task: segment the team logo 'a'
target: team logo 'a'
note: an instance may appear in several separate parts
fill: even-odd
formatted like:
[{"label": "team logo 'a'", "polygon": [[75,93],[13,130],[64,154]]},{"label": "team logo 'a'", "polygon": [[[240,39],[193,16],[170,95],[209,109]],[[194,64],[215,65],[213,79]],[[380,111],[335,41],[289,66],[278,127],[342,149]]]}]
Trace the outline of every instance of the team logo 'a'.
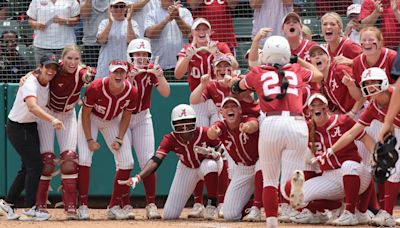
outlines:
[{"label": "team logo 'a'", "polygon": [[143,41],[141,42],[140,43],[140,44],[138,48],[139,49],[144,49],[145,47],[145,45]]},{"label": "team logo 'a'", "polygon": [[335,131],[334,132],[331,136],[332,137],[338,137],[342,136],[342,134],[340,130],[340,129],[339,125],[338,127],[335,127]]},{"label": "team logo 'a'", "polygon": [[186,109],[182,109],[181,114],[180,113],[179,117],[187,116],[186,111]]}]

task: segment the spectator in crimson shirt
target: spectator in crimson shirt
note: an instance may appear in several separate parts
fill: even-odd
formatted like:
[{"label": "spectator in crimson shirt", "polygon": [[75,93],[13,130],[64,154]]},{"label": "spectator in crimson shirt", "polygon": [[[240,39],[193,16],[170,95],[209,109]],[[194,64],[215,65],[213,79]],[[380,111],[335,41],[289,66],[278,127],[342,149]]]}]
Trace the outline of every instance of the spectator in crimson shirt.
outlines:
[{"label": "spectator in crimson shirt", "polygon": [[399,25],[400,14],[398,10],[399,4],[398,0],[380,0],[382,1],[374,0],[364,0],[361,9],[360,18],[362,25],[368,25],[373,26],[377,21],[379,17],[382,21],[381,24],[381,28],[385,42],[385,46],[391,48],[396,48],[400,43],[400,23]]},{"label": "spectator in crimson shirt", "polygon": [[208,20],[213,28],[214,33],[213,33],[211,38],[218,41],[227,43],[231,49],[238,47],[237,42],[235,35],[233,26],[233,22],[231,12],[238,4],[238,0],[187,0],[192,12],[194,19],[199,18],[204,18]]}]

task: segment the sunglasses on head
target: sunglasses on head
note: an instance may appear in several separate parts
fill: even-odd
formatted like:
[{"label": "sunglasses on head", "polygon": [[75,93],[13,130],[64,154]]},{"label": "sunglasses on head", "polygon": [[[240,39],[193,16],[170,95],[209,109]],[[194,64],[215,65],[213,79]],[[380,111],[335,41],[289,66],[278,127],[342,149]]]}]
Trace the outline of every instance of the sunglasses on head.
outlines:
[{"label": "sunglasses on head", "polygon": [[117,9],[118,8],[122,9],[126,7],[126,5],[112,5],[112,9],[113,8]]}]

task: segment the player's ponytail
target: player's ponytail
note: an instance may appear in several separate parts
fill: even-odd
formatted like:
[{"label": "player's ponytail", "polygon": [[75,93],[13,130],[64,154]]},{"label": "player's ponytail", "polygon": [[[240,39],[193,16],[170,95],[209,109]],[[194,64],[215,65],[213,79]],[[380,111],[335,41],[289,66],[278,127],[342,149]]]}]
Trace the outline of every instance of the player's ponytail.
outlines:
[{"label": "player's ponytail", "polygon": [[277,69],[278,73],[279,76],[282,77],[281,88],[281,94],[277,95],[277,97],[276,98],[280,100],[281,99],[283,99],[286,95],[287,89],[289,85],[288,79],[286,78],[285,73],[282,69],[283,66],[279,64],[274,64],[274,67]]}]

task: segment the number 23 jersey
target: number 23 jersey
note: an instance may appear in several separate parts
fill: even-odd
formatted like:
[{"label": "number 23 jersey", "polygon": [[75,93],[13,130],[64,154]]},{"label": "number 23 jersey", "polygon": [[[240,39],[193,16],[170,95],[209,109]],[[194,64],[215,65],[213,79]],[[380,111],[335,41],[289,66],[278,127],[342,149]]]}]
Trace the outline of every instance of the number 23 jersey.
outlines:
[{"label": "number 23 jersey", "polygon": [[264,65],[252,68],[252,71],[247,74],[244,78],[245,86],[250,89],[255,90],[259,98],[260,106],[262,112],[281,111],[288,111],[298,113],[302,113],[303,109],[303,89],[311,80],[313,76],[313,72],[300,66],[299,64],[287,64],[282,69],[285,73],[286,78],[288,79],[289,85],[287,89],[286,96],[282,99],[273,99],[272,101],[268,102],[263,99],[264,96],[274,98],[281,93],[281,87],[282,77],[278,75],[276,68],[269,65]]}]

